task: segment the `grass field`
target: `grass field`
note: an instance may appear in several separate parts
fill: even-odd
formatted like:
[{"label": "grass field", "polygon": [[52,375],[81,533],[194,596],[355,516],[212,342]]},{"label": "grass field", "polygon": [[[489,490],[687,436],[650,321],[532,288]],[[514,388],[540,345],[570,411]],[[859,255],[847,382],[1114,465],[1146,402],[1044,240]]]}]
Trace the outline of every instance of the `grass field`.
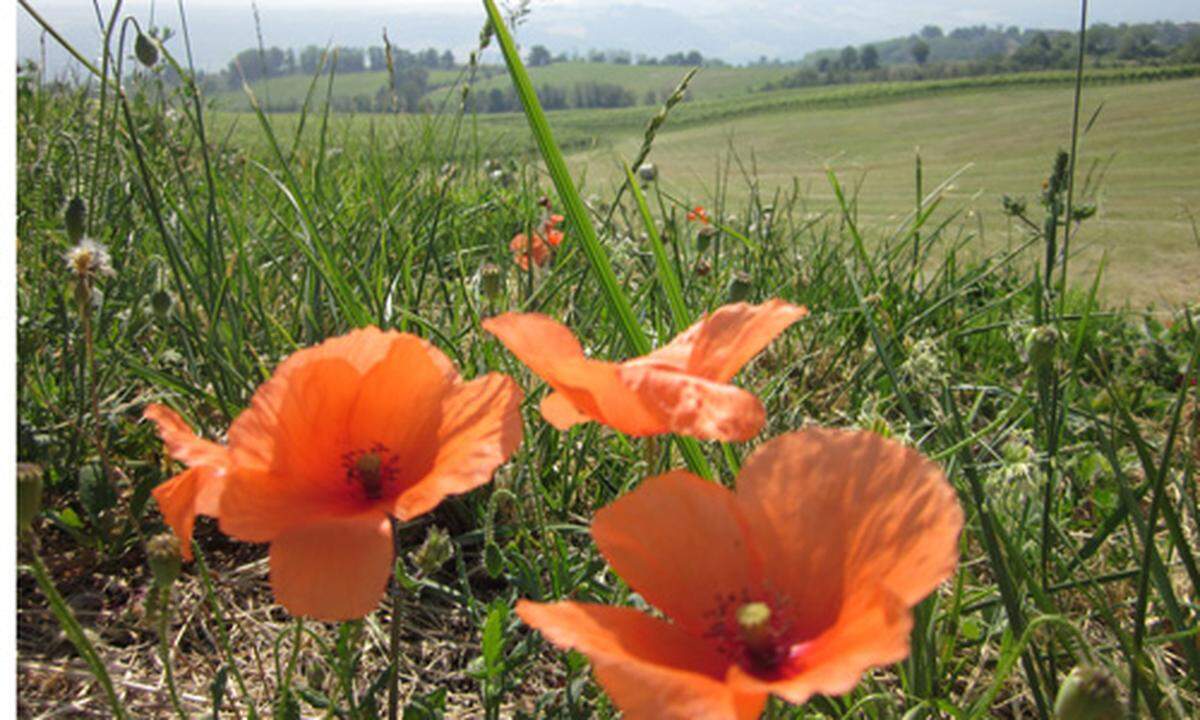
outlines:
[{"label": "grass field", "polygon": [[[735,197],[754,189],[767,197],[796,181],[814,210],[828,210],[834,196],[825,175],[828,167],[862,194],[857,208],[865,226],[887,233],[914,207],[916,153],[921,154],[926,192],[956,174],[953,188],[944,193],[947,205],[977,215],[982,225],[980,243],[989,248],[1002,247],[1011,240],[1000,203],[1004,194],[1035,200],[1057,149],[1068,145],[1072,95],[1068,88],[1009,88],[838,109],[817,109],[759,114],[660,133],[651,155],[665,187],[680,197],[712,197],[727,184]],[[1083,118],[1100,111],[1080,147],[1081,167],[1087,173],[1095,166],[1097,214],[1078,238],[1081,256],[1075,270],[1086,276],[1106,255],[1105,296],[1138,304],[1196,300],[1200,263],[1200,242],[1195,221],[1200,207],[1200,80],[1089,88],[1084,95]],[[631,134],[572,157],[575,166],[594,183],[611,183],[621,177],[620,163],[634,157],[642,137]],[[737,176],[751,172],[753,185]]]},{"label": "grass field", "polygon": [[[660,102],[673,89],[687,68],[664,66],[641,66],[580,62],[569,62],[531,68],[530,75],[539,88],[545,84],[561,88],[569,92],[576,83],[593,82],[615,83],[632,91],[638,104],[642,104],[647,91],[654,91]],[[747,95],[769,81],[778,80],[791,71],[787,68],[705,68],[692,87],[693,98],[708,100]],[[265,103],[266,97],[276,104],[302,103],[312,83],[311,76],[291,75],[253,83],[252,89]],[[335,98],[352,98],[357,95],[375,96],[376,92],[387,84],[387,72],[364,72],[335,75],[331,96]],[[427,81],[431,88],[427,96],[435,105],[440,105],[448,93],[455,93],[454,83],[465,75],[463,70],[432,70]],[[491,89],[508,87],[509,79],[502,67],[486,65],[481,67],[474,87],[481,93]],[[249,104],[242,88],[220,91],[213,97],[220,109],[235,111],[249,110]],[[323,75],[317,82],[316,98],[325,98],[329,76]]]},{"label": "grass field", "polygon": [[[498,10],[486,1],[525,116],[290,116],[210,111],[191,88],[134,82],[117,94],[113,76],[75,88],[18,76],[16,139],[17,703],[17,717],[240,718],[571,720],[625,716],[852,720],[1080,720],[1055,709],[1060,699],[1104,705],[1104,716],[1190,720],[1200,707],[1200,326],[1186,237],[1167,233],[1196,199],[1197,79],[1085,86],[1087,107],[1105,106],[1084,136],[1074,208],[1088,198],[1090,157],[1105,162],[1098,217],[1083,219],[1074,244],[1111,245],[1113,278],[1099,297],[1087,276],[1059,279],[1071,170],[1051,157],[1070,140],[1069,86],[1061,76],[814,90],[683,103],[654,142],[659,181],[617,188],[613,160],[634,153],[646,110],[542,115]],[[914,146],[921,145],[926,189],[971,162],[942,200],[912,215]],[[997,217],[1000,192],[1026,195],[1026,223]],[[831,198],[824,166],[835,168],[846,192]],[[1162,297],[1186,300],[1149,312],[1135,303]],[[685,213],[706,204],[717,227]]]}]

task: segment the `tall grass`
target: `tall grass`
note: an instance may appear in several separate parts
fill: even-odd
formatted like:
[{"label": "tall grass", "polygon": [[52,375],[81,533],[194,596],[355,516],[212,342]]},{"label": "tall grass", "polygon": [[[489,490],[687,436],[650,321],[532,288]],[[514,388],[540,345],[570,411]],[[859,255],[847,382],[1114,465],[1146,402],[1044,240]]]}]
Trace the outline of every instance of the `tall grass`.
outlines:
[{"label": "tall grass", "polygon": [[[830,173],[835,202],[823,205],[794,188],[764,189],[730,157],[719,186],[747,182],[749,201],[738,208],[711,197],[717,236],[706,243],[684,212],[698,202],[633,182],[616,198],[583,200],[533,93],[503,19],[488,1],[492,28],[523,102],[539,154],[490,164],[463,114],[382,117],[358,138],[338,137],[328,116],[329,85],[313,84],[302,120],[315,134],[288,132],[265,112],[246,116],[258,142],[244,146],[213,132],[206,103],[191,82],[171,86],[153,69],[100,67],[90,87],[55,87],[25,73],[18,92],[18,405],[20,458],[43,467],[50,487],[38,538],[56,556],[43,574],[60,588],[47,594],[83,657],[109,663],[113,699],[138,717],[170,706],[155,663],[157,636],[124,615],[86,617],[54,599],[92,592],[131,614],[139,602],[127,587],[148,587],[139,541],[162,525],[148,492],[170,472],[139,412],[152,399],[178,408],[210,438],[227,424],[283,355],[354,326],[374,324],[417,332],[444,349],[468,377],[496,369],[514,374],[528,391],[526,442],[490,487],[449,503],[405,536],[415,544],[429,523],[450,531],[457,554],[440,572],[413,580],[405,616],[406,718],[467,712],[495,717],[605,717],[613,711],[577,656],[554,653],[507,611],[517,597],[636,602],[587,541],[592,513],[650,474],[685,463],[727,483],[741,460],[731,447],[634,443],[589,424],[562,434],[535,419],[541,386],[479,329],[480,318],[505,309],[539,310],[570,323],[596,356],[624,357],[660,344],[688,321],[726,301],[736,278],[751,301],[781,296],[813,311],[737,380],[764,399],[770,420],[762,439],[812,423],[859,426],[903,439],[943,463],[968,512],[959,574],[916,612],[910,660],[869,674],[853,693],[795,708],[772,705],[773,717],[1048,717],[1060,679],[1081,661],[1105,665],[1120,678],[1131,715],[1193,717],[1200,681],[1195,599],[1200,588],[1194,471],[1200,455],[1195,311],[1180,308],[1166,325],[1152,315],[1101,308],[1094,282],[1047,299],[1046,220],[1064,221],[1053,202],[1012,228],[1011,251],[990,255],[975,248],[981,229],[958,214],[917,170],[915,211],[893,233],[862,225],[857,214],[871,203]],[[387,636],[377,619],[336,627],[290,624],[267,610],[259,551],[230,549],[209,524],[199,526],[198,544],[208,549],[177,596],[176,682],[188,711],[372,717],[381,711]],[[93,362],[64,262],[63,205],[75,195],[86,198],[90,233],[111,249],[116,277],[99,281],[90,302]],[[543,193],[568,216],[567,238],[548,270],[519,271],[507,241],[536,223]],[[42,617],[43,601],[23,576],[19,644],[22,674],[64,659]],[[503,268],[500,293],[485,295],[477,276],[486,262]],[[22,703],[49,709],[57,702],[28,689]],[[164,62],[187,79],[191,70],[167,51]],[[112,59],[129,54],[113,30]],[[436,638],[433,672],[424,638]],[[435,608],[451,625],[430,624]],[[108,695],[103,678],[93,708]],[[121,577],[125,590],[97,578]]]}]

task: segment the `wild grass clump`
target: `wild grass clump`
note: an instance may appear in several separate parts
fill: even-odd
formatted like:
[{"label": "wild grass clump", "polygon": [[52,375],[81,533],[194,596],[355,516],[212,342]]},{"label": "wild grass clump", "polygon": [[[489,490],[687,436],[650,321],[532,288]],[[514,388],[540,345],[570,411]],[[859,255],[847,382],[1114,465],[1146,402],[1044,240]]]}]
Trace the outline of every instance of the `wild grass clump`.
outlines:
[{"label": "wild grass clump", "polygon": [[[1063,682],[1077,666],[1093,667],[1132,716],[1192,717],[1200,691],[1196,471],[1200,456],[1197,307],[1153,313],[1102,306],[1095,282],[1077,288],[1062,273],[1063,226],[1086,232],[1087,214],[1072,211],[1070,173],[1040,208],[1023,207],[1008,250],[993,254],[974,247],[979,232],[940,193],[918,190],[912,213],[889,229],[860,225],[861,198],[831,173],[832,204],[788,188],[767,193],[749,176],[748,202],[733,208],[725,195],[678,198],[662,188],[671,168],[634,178],[603,196],[581,198],[502,24],[494,26],[541,154],[493,159],[463,114],[382,117],[352,143],[336,138],[319,103],[287,133],[261,112],[249,117],[261,141],[248,148],[213,134],[207,107],[166,45],[152,67],[100,68],[89,86],[53,86],[23,72],[18,84],[18,409],[22,526],[18,632],[19,713],[382,718],[395,680],[406,717],[612,717],[617,711],[579,653],[560,653],[517,619],[516,602],[570,600],[645,609],[646,603],[609,567],[587,533],[593,517],[654,475],[683,468],[731,487],[751,452],[774,438],[814,425],[861,429],[916,449],[941,468],[964,515],[956,572],[914,610],[907,659],[869,672],[844,696],[815,695],[801,708],[770,700],[768,717],[1050,717]],[[399,526],[391,603],[359,619],[326,624],[292,617],[272,601],[266,547],[229,541],[210,518],[197,521],[193,561],[177,577],[153,490],[179,471],[141,414],[153,402],[172,406],[203,437],[218,441],[285,357],[369,324],[422,337],[467,379],[504,372],[524,388],[522,443],[487,483]],[[705,313],[732,302],[763,303],[776,298],[809,311],[739,373],[736,385],[763,403],[765,426],[749,443],[630,437],[593,421],[557,430],[537,410],[548,391],[482,325],[502,313],[543,313],[572,329],[592,359],[624,360],[661,347]],[[513,251],[517,235],[547,244],[543,264]],[[166,67],[186,80],[163,83]],[[133,51],[112,41],[113,58]]]}]

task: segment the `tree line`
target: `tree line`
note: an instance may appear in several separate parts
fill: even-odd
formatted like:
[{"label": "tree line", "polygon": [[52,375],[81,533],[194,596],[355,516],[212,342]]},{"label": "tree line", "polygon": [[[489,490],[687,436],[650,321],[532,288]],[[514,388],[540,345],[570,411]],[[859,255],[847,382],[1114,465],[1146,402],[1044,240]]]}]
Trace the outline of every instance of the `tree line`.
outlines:
[{"label": "tree line", "polygon": [[[959,28],[945,34],[937,25],[929,25],[913,35],[858,47],[852,46],[810,54],[796,71],[784,79],[766,84],[764,90],[828,84],[966,77],[999,73],[1073,68],[1077,59],[1078,46],[1076,32],[979,26]],[[1119,25],[1097,24],[1088,28],[1085,41],[1086,59],[1090,67],[1127,65],[1200,63],[1200,23],[1157,22]]]},{"label": "tree line", "polygon": [[[222,74],[228,87],[237,88],[241,83],[296,74],[313,75],[334,65],[338,74],[385,70],[387,66],[387,51],[382,45],[364,48],[340,46],[328,50],[314,45],[310,45],[298,51],[273,46],[268,48],[249,48],[241,51],[230,61]],[[420,51],[411,51],[399,48],[391,48],[393,69],[399,71],[417,68],[428,70],[457,68],[456,60],[451,50],[440,50],[431,47]]]}]

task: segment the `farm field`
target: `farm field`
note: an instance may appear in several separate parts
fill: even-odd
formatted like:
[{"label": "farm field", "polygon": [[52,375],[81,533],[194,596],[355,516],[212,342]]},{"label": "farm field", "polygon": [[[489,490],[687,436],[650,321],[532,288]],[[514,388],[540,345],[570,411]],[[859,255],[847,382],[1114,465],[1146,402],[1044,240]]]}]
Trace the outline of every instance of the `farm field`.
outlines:
[{"label": "farm field", "polygon": [[[1002,210],[1002,196],[1024,197],[1034,204],[1056,149],[1069,145],[1070,90],[1063,88],[1007,88],[836,109],[816,109],[758,114],[660,133],[650,157],[660,170],[660,182],[676,196],[714,197],[719,187],[736,197],[754,188],[766,198],[795,181],[812,209],[826,211],[833,206],[833,192],[825,176],[828,167],[861,195],[856,208],[864,226],[887,233],[914,207],[914,160],[919,149],[927,192],[953,175],[955,179],[945,194],[944,206],[979,216],[980,242],[991,249],[1005,244],[1010,236]],[[1084,277],[1106,256],[1105,295],[1137,305],[1196,299],[1200,264],[1200,240],[1196,225],[1200,212],[1200,79],[1086,88],[1082,114],[1085,120],[1100,110],[1080,146],[1081,169],[1095,178],[1094,198],[1100,209],[1075,242],[1082,254],[1074,268]],[[634,157],[641,142],[640,135],[611,138],[601,147],[572,155],[573,166],[593,183],[610,184],[621,178],[620,163]],[[742,172],[752,173],[754,184],[742,181]]]}]

